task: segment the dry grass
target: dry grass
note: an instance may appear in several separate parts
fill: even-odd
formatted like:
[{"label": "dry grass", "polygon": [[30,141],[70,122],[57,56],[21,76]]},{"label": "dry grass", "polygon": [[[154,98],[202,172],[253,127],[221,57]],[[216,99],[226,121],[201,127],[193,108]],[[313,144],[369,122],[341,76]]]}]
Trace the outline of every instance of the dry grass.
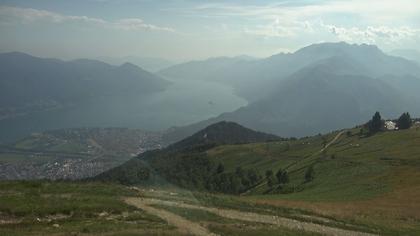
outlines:
[{"label": "dry grass", "polygon": [[278,206],[310,210],[315,213],[343,220],[393,229],[399,229],[403,228],[408,229],[420,230],[420,171],[414,167],[402,167],[395,170],[388,180],[393,187],[391,192],[388,192],[368,200],[342,201],[307,201],[295,200],[273,199],[247,199],[251,201],[261,204],[268,204]]}]

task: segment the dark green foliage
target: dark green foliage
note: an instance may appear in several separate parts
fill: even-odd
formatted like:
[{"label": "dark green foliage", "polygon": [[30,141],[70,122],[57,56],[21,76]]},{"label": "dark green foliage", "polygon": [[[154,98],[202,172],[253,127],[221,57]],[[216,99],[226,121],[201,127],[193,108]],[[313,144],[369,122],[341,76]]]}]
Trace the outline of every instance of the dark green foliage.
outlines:
[{"label": "dark green foliage", "polygon": [[96,177],[97,180],[116,182],[129,185],[134,184],[143,183],[148,182],[151,176],[150,169],[145,162],[137,159],[132,159],[125,165],[115,168],[115,171],[113,171],[108,174],[101,174]]},{"label": "dark green foliage", "polygon": [[280,138],[276,136],[251,130],[232,122],[220,122],[209,126],[201,131],[189,137],[162,150],[158,150],[146,152],[124,164],[118,167],[99,175],[96,179],[108,181],[115,181],[124,184],[135,184],[170,183],[175,184],[181,187],[195,189],[237,194],[242,192],[256,185],[262,179],[257,171],[253,169],[246,170],[240,167],[236,168],[235,172],[226,173],[223,163],[216,163],[208,157],[206,151],[218,145],[225,144],[233,144],[279,140]]},{"label": "dark green foliage", "polygon": [[271,188],[273,187],[275,183],[274,174],[272,170],[267,170],[265,173],[265,174],[267,181],[268,186]]},{"label": "dark green foliage", "polygon": [[270,176],[273,176],[273,171],[272,170],[268,170],[265,172],[266,178],[272,177]]},{"label": "dark green foliage", "polygon": [[210,176],[216,175],[217,167],[204,153],[191,153],[187,152],[178,154],[174,153],[164,154],[156,158],[149,160],[150,164],[159,176],[169,182],[187,188],[195,188],[201,190],[206,190]]},{"label": "dark green foliage", "polygon": [[244,176],[244,172],[242,168],[241,167],[237,167],[235,171],[235,174],[240,177],[243,177]]},{"label": "dark green foliage", "polygon": [[401,115],[397,121],[397,127],[400,129],[409,129],[412,125],[412,120],[410,114],[407,112]]},{"label": "dark green foliage", "polygon": [[368,123],[367,125],[370,133],[372,134],[377,132],[381,131],[384,125],[384,121],[383,121],[379,112],[376,112],[372,118]]},{"label": "dark green foliage", "polygon": [[315,173],[313,165],[310,165],[306,171],[305,174],[305,182],[310,182],[314,179]]},{"label": "dark green foliage", "polygon": [[274,178],[272,177],[274,176],[269,176],[271,177],[267,177],[267,185],[271,188],[274,186],[275,182]]},{"label": "dark green foliage", "polygon": [[277,179],[279,184],[285,184],[289,182],[289,176],[287,171],[283,170],[280,169],[276,174]]},{"label": "dark green foliage", "polygon": [[205,130],[184,140],[165,149],[147,152],[123,165],[98,176],[96,179],[110,181],[114,181],[125,184],[138,184],[169,183],[177,185],[181,187],[199,190],[203,190],[235,194],[241,193],[254,186],[261,180],[261,177],[255,169],[244,169],[239,167],[233,172],[226,173],[223,163],[216,163],[207,156],[206,150],[212,148],[219,143],[215,138],[220,136],[216,131],[227,126],[233,126],[227,129],[233,132],[229,134],[224,133],[224,139],[226,143],[256,140],[261,139],[265,140],[271,138],[272,136],[259,133],[254,134],[249,130],[241,131],[241,126],[234,124],[223,122]]},{"label": "dark green foliage", "polygon": [[251,185],[255,185],[261,178],[260,174],[259,176],[258,173],[253,169],[249,169],[247,172],[247,176],[251,184]]},{"label": "dark green foliage", "polygon": [[[226,173],[218,174],[211,176],[208,180],[206,184],[206,189],[209,191],[213,191],[220,192],[236,194],[241,193],[245,191],[256,184],[262,179],[253,169],[248,170],[244,170],[238,167],[234,173]],[[207,188],[207,187],[211,186],[211,188]]]},{"label": "dark green foliage", "polygon": [[220,162],[217,168],[217,174],[219,174],[224,172],[224,165],[221,163]]}]

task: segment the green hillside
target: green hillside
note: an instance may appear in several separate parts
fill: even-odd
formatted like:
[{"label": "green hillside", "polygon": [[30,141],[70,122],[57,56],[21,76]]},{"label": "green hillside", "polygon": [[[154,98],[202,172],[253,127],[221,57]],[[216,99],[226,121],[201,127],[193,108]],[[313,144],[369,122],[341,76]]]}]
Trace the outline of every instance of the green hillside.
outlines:
[{"label": "green hillside", "polygon": [[[217,146],[199,142],[195,146],[192,142],[185,150],[169,148],[144,154],[115,169],[100,175],[98,179],[111,180],[127,184],[138,184],[145,183],[152,184],[155,180],[159,179],[159,183],[166,182],[193,189],[247,195],[264,195],[263,198],[271,198],[305,200],[344,200],[367,199],[383,194],[404,186],[412,178],[399,180],[401,175],[415,174],[420,166],[420,160],[418,156],[420,152],[420,132],[418,127],[414,127],[408,130],[396,131],[386,131],[371,135],[364,134],[361,128],[357,128],[304,138],[260,143],[221,145]],[[277,181],[276,173],[280,170],[287,172],[289,181],[281,184]],[[304,177],[309,168],[313,169],[313,174],[309,180]],[[271,178],[266,176],[267,171],[273,171]],[[187,143],[187,139],[177,144]]]},{"label": "green hillside", "polygon": [[[145,153],[121,166],[99,175],[97,179],[132,185],[169,187],[174,185],[194,191],[232,194],[253,204],[265,204],[310,210],[316,213],[372,227],[385,228],[384,232],[400,232],[402,225],[392,227],[388,224],[403,224],[404,228],[409,228],[408,233],[419,232],[420,208],[420,127],[416,126],[409,129],[397,131],[383,131],[370,135],[365,128],[359,127],[306,138],[245,144],[209,145],[200,143],[181,150],[164,149]],[[287,175],[288,180],[284,181],[283,175]],[[313,172],[308,176],[310,168]],[[282,170],[277,178],[278,170]]]},{"label": "green hillside", "polygon": [[[120,166],[97,176],[98,180],[139,186],[128,189],[111,183],[21,182],[2,182],[0,194],[0,212],[9,223],[0,227],[0,231],[13,236],[14,227],[20,227],[16,235],[72,232],[99,235],[109,230],[111,234],[129,233],[144,234],[152,233],[173,234],[175,229],[152,215],[162,216],[164,220],[168,212],[180,217],[203,230],[228,235],[262,234],[269,235],[301,235],[309,232],[326,234],[335,230],[348,230],[349,235],[356,232],[375,233],[382,235],[418,235],[420,231],[420,144],[420,127],[397,131],[383,131],[368,135],[366,130],[360,127],[299,139],[280,139],[276,141],[241,144],[241,133],[247,139],[264,139],[268,136],[231,123],[223,123],[212,127],[228,126],[227,131],[234,127],[235,133],[214,134],[214,130],[206,129],[209,140],[201,139],[202,133],[190,137],[180,143],[190,145],[174,145],[165,149],[146,152]],[[287,222],[295,224],[307,224],[303,229],[269,220],[273,217],[285,217]],[[225,138],[225,144],[211,142],[212,136]],[[102,211],[113,216],[101,219]],[[175,224],[179,232],[183,232],[182,226]],[[289,181],[283,180],[286,172]],[[151,223],[155,228],[146,228]],[[38,217],[42,223],[36,223]],[[105,223],[111,220],[112,225]]]},{"label": "green hillside", "polygon": [[[265,196],[267,198],[274,198],[308,200],[345,200],[364,199],[376,196],[391,191],[396,188],[407,187],[403,185],[413,179],[405,179],[401,177],[411,174],[416,174],[420,167],[420,132],[417,127],[409,130],[383,132],[370,136],[360,134],[360,129],[352,129],[341,133],[337,132],[323,136],[319,136],[292,141],[253,144],[216,147],[206,152],[209,158],[218,162],[224,163],[227,171],[234,171],[238,164],[243,168],[257,168],[261,174],[268,170],[276,171],[280,169],[287,170],[290,180],[289,186],[293,187],[296,192],[287,194],[280,194]],[[250,190],[247,194],[260,194],[281,191],[281,186],[277,184],[270,188],[265,182]],[[305,182],[305,172],[312,165],[315,173],[313,181]],[[324,139],[327,143],[338,136],[337,140],[322,152]],[[420,186],[420,179],[417,184]]]}]

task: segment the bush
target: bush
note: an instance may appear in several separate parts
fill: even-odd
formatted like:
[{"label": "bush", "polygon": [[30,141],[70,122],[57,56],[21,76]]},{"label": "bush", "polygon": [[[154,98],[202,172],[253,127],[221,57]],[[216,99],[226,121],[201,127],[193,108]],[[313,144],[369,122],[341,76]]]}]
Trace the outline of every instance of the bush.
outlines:
[{"label": "bush", "polygon": [[287,171],[284,171],[280,169],[277,173],[276,176],[279,184],[285,184],[289,182],[289,178],[288,173]]},{"label": "bush", "polygon": [[220,174],[224,172],[224,165],[221,163],[220,162],[217,168],[217,174]]},{"label": "bush", "polygon": [[310,166],[309,166],[305,173],[305,182],[310,182],[314,179],[315,175],[314,166],[312,165]]}]

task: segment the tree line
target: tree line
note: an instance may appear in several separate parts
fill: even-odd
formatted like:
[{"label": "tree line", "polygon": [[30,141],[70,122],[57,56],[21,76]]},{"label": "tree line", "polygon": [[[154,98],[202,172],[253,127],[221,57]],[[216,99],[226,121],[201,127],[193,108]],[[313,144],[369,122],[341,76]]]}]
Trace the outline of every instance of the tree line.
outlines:
[{"label": "tree line", "polygon": [[[375,112],[371,120],[370,119],[366,125],[365,125],[368,129],[370,134],[373,134],[381,131],[384,130],[385,122],[382,118],[380,112]],[[399,130],[408,129],[412,126],[413,122],[413,120],[408,112],[404,112],[396,121],[396,126]]]}]

